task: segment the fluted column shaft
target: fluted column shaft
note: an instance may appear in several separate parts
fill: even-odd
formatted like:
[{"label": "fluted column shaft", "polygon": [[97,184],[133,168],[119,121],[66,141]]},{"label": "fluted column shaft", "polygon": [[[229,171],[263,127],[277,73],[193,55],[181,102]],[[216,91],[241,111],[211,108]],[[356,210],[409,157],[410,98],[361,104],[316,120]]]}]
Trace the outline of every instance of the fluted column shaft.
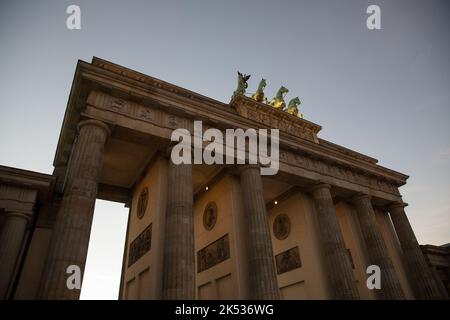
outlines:
[{"label": "fluted column shaft", "polygon": [[101,168],[103,151],[106,140],[110,132],[106,124],[95,120],[86,120],[79,123],[78,127],[79,133],[70,163],[69,174],[69,179],[66,184],[65,191],[52,233],[51,242],[39,293],[40,299],[79,299],[80,290],[76,289],[68,290],[66,283],[68,275],[66,271],[69,265],[77,265],[81,270],[83,276],[95,203],[97,195],[98,184]]},{"label": "fluted column shaft", "polygon": [[240,172],[240,179],[242,188],[245,213],[248,234],[247,238],[249,262],[250,299],[279,299],[279,292],[273,254],[272,243],[263,193],[262,179],[260,173],[260,168],[256,166],[245,166]]},{"label": "fluted column shaft", "polygon": [[410,277],[416,298],[421,299],[438,299],[442,298],[437,285],[424,257],[414,233],[404,210],[404,204],[398,204],[388,207],[392,221],[403,251],[403,256],[410,274]]},{"label": "fluted column shaft", "polygon": [[369,265],[376,265],[380,267],[381,275],[381,289],[374,290],[379,299],[404,299],[405,297],[392,262],[389,256],[388,250],[376,221],[375,213],[372,205],[370,196],[366,195],[359,195],[353,198],[353,202],[355,206],[365,244],[369,260]]},{"label": "fluted column shaft", "polygon": [[336,214],[335,209],[330,191],[330,185],[321,183],[315,186],[311,189],[313,196],[318,218],[320,233],[322,240],[326,269],[329,280],[332,297],[334,299],[358,299],[359,295],[344,240]]},{"label": "fluted column shaft", "polygon": [[178,300],[179,299],[195,299],[195,256],[194,233],[193,193],[192,170],[192,164],[183,164],[175,165],[169,158],[168,181],[168,188],[166,212],[165,237],[163,259],[163,290],[162,295],[164,299]]},{"label": "fluted column shaft", "polygon": [[8,212],[5,217],[5,220],[0,235],[0,300],[6,299],[8,291],[23,242],[26,230],[27,224],[30,219],[30,215],[17,212]]}]

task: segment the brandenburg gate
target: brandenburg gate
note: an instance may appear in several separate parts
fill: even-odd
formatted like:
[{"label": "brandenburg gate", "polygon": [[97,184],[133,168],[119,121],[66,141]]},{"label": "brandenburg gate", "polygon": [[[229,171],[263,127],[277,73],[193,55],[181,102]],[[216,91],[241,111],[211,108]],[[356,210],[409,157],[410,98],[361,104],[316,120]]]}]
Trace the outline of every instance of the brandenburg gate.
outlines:
[{"label": "brandenburg gate", "polygon": [[[271,103],[262,98],[262,84],[253,98],[245,94],[247,76],[239,74],[240,83],[229,104],[221,102],[98,58],[90,62],[78,61],[54,160],[54,173],[50,175],[0,166],[0,294],[2,299],[79,299],[80,290],[67,287],[68,266],[77,266],[84,271],[96,198],[123,203],[129,211],[119,299],[440,299],[436,282],[426,263],[407,217],[399,188],[405,184],[408,176],[379,165],[375,159],[319,138],[320,126],[304,119],[295,109],[301,101],[293,99],[287,108],[279,107],[285,92],[282,88]],[[194,121],[202,121],[204,127],[218,130],[260,128],[279,129],[279,172],[274,175],[261,175],[259,164],[174,164],[169,155],[173,147],[170,136],[175,129],[183,128],[192,133]],[[381,288],[370,290],[367,285],[367,266],[378,265],[381,273]]]}]

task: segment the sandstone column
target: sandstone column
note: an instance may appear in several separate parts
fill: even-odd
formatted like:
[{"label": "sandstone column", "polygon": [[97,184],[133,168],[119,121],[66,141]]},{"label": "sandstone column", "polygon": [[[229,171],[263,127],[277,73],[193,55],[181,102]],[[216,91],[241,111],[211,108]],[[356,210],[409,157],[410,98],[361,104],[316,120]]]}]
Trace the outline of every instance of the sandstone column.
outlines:
[{"label": "sandstone column", "polygon": [[11,282],[17,261],[19,256],[26,230],[27,224],[31,217],[29,214],[17,212],[7,212],[5,218],[4,223],[0,235],[0,300],[7,299],[7,292]]},{"label": "sandstone column", "polygon": [[107,125],[97,120],[86,120],[79,123],[78,127],[79,133],[70,163],[69,172],[69,178],[53,230],[50,245],[40,289],[40,299],[79,299],[80,290],[76,289],[71,290],[67,288],[66,281],[69,275],[66,271],[68,266],[75,265],[79,267],[83,276],[87,253],[94,208],[97,195],[98,182],[101,168],[103,151],[105,143],[110,131]]},{"label": "sandstone column", "polygon": [[330,191],[330,185],[321,183],[314,186],[311,190],[313,195],[315,206],[317,212],[321,238],[322,238],[323,249],[326,266],[327,274],[329,278],[330,287],[333,299],[359,299],[359,295],[348,255],[341,230],[339,225]]},{"label": "sandstone column", "polygon": [[379,299],[404,299],[405,297],[392,262],[389,256],[388,250],[376,221],[375,213],[371,203],[371,199],[369,195],[361,194],[363,195],[358,195],[352,199],[356,209],[359,220],[362,233],[366,247],[370,265],[376,265],[380,267],[381,275],[381,289],[376,289],[375,292]]},{"label": "sandstone column", "polygon": [[192,164],[183,164],[175,165],[169,158],[168,179],[168,188],[166,212],[165,237],[163,259],[163,290],[162,295],[164,299],[195,299],[195,262],[194,229],[192,166]]},{"label": "sandstone column", "polygon": [[419,299],[438,299],[442,298],[437,285],[429,268],[420,248],[417,240],[406,215],[404,209],[405,204],[401,203],[397,203],[388,208],[394,226],[403,251],[403,255],[410,277],[416,298]]},{"label": "sandstone column", "polygon": [[243,195],[243,199],[248,233],[247,244],[248,243],[250,291],[250,299],[279,299],[279,291],[274,261],[271,236],[267,218],[266,205],[263,196],[263,189],[259,166],[244,166],[240,172],[240,177]]}]

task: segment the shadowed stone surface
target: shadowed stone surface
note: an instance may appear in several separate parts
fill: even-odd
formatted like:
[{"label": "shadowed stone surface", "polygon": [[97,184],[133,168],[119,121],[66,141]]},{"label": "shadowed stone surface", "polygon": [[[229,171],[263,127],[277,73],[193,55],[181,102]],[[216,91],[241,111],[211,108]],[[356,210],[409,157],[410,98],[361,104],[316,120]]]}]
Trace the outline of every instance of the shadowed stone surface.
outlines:
[{"label": "shadowed stone surface", "polygon": [[168,183],[168,188],[166,216],[164,252],[163,299],[195,299],[195,270],[194,223],[193,200],[192,175],[192,165],[188,164],[175,165],[169,158]]},{"label": "shadowed stone surface", "polygon": [[247,224],[248,238],[247,237],[249,255],[248,260],[249,265],[250,293],[250,299],[279,299],[279,292],[274,262],[271,237],[267,218],[266,205],[264,200],[262,182],[260,172],[260,168],[256,166],[247,166],[240,171],[240,178],[242,186],[244,205]]},{"label": "shadowed stone surface", "polygon": [[7,292],[21,248],[25,233],[27,224],[30,219],[30,215],[17,212],[8,212],[5,217],[5,221],[0,234],[0,299],[6,299]]},{"label": "shadowed stone surface", "polygon": [[337,218],[330,190],[330,185],[321,183],[311,188],[318,217],[320,233],[322,238],[323,252],[333,300],[334,299],[359,299],[359,295],[353,275],[351,264],[349,259],[344,240]]},{"label": "shadowed stone surface", "polygon": [[404,259],[411,278],[415,295],[417,299],[441,299],[442,297],[427,264],[405,212],[404,208],[404,204],[399,203],[391,206],[389,208],[390,215],[403,251]]},{"label": "shadowed stone surface", "polygon": [[73,153],[73,157],[70,162],[68,179],[60,209],[58,213],[52,235],[50,247],[46,262],[46,266],[41,283],[40,294],[40,299],[79,299],[80,289],[69,290],[66,285],[67,274],[66,270],[69,265],[75,265],[79,266],[83,275],[86,259],[95,202],[97,195],[97,186],[101,168],[103,150],[107,137],[110,132],[108,127],[104,123],[94,120],[86,120],[79,123],[79,135]]},{"label": "shadowed stone surface", "polygon": [[379,299],[405,299],[405,297],[392,262],[389,256],[387,248],[376,221],[375,213],[372,206],[370,196],[366,195],[357,195],[353,200],[357,213],[366,247],[370,265],[376,265],[380,267],[381,275],[381,289],[375,291],[375,293]]}]

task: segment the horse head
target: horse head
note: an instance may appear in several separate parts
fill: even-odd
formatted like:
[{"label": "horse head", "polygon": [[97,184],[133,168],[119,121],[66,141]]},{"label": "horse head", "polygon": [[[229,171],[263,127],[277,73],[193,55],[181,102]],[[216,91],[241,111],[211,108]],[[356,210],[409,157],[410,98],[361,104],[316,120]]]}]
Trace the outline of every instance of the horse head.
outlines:
[{"label": "horse head", "polygon": [[300,103],[301,105],[301,102],[299,98],[300,97],[296,97],[292,99],[291,99],[288,105],[289,107],[294,106],[292,107],[297,107]]},{"label": "horse head", "polygon": [[289,90],[283,86],[281,86],[277,93],[277,97],[282,98],[283,98],[285,94],[289,92]]},{"label": "horse head", "polygon": [[258,89],[262,89],[261,90],[265,88],[267,84],[266,81],[266,79],[262,78],[259,84]]}]

